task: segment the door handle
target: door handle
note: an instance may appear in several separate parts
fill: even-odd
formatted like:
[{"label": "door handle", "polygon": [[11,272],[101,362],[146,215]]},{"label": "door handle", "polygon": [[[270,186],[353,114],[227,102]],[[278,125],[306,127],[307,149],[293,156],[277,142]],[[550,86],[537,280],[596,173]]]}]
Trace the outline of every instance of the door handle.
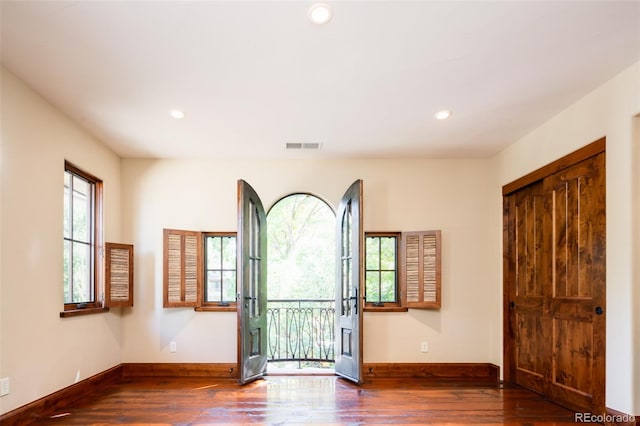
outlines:
[{"label": "door handle", "polygon": [[356,316],[358,313],[358,290],[356,287],[355,292],[355,296],[348,297],[343,299],[344,300],[354,301],[354,309]]},{"label": "door handle", "polygon": [[355,299],[354,306],[354,310],[356,315],[358,315],[358,288],[356,288],[355,291],[355,297],[354,297],[351,299]]},{"label": "door handle", "polygon": [[604,311],[602,307],[599,306],[595,308],[595,313],[598,315],[602,315]]}]

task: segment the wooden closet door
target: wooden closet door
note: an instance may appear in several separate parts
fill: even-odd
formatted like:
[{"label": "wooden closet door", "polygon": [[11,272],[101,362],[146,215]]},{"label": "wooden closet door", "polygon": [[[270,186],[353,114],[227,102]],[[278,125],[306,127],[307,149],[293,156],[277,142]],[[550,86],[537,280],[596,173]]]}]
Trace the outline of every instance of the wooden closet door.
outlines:
[{"label": "wooden closet door", "polygon": [[552,349],[550,343],[550,322],[545,310],[545,303],[550,290],[550,263],[545,255],[550,249],[550,238],[546,238],[549,233],[550,225],[549,217],[550,203],[548,195],[544,194],[544,185],[540,182],[520,190],[512,196],[510,210],[514,227],[512,249],[514,260],[514,278],[511,290],[511,326],[513,338],[513,364],[516,383],[542,394],[548,393],[548,380],[551,368]]},{"label": "wooden closet door", "polygon": [[605,344],[605,256],[606,252],[605,237],[605,196],[604,153],[544,179],[545,192],[550,194],[552,198],[551,261],[552,272],[551,281],[551,293],[547,298],[549,316],[551,323],[551,342],[553,353],[550,381],[550,396],[576,408],[591,409],[599,413],[604,412]]},{"label": "wooden closet door", "polygon": [[575,410],[597,413],[602,413],[605,408],[605,297],[606,284],[605,265],[606,260],[605,197],[605,154],[602,152],[567,167],[564,161],[562,170],[552,173],[504,197],[505,218],[505,304],[507,323],[505,341],[506,379],[546,396],[559,403]]}]

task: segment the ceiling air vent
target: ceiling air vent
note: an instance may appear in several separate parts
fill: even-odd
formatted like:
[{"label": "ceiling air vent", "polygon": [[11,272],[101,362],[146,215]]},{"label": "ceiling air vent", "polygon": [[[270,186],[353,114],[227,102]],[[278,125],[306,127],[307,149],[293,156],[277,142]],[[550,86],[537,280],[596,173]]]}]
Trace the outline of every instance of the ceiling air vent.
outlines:
[{"label": "ceiling air vent", "polygon": [[320,149],[321,145],[320,143],[286,143],[286,150],[318,150]]}]

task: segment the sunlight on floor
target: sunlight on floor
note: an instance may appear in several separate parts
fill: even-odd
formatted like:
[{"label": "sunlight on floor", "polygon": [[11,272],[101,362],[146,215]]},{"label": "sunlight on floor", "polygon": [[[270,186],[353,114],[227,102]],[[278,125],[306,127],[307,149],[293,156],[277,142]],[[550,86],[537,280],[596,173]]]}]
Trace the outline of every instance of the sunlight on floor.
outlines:
[{"label": "sunlight on floor", "polygon": [[290,363],[280,364],[269,362],[267,365],[267,375],[324,375],[331,376],[335,375],[335,371],[332,363],[330,368],[307,367],[297,368],[294,364],[296,363]]}]

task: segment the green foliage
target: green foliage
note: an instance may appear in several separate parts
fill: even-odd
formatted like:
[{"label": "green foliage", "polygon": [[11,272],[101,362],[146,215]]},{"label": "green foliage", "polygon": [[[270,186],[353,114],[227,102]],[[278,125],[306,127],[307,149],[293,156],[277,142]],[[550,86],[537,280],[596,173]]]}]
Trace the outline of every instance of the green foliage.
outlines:
[{"label": "green foliage", "polygon": [[[335,215],[325,203],[316,197],[305,194],[294,194],[279,201],[270,211],[268,217],[268,296],[269,300],[280,299],[333,299],[335,290]],[[365,244],[366,274],[365,278],[366,296],[367,302],[396,302],[397,265],[396,238],[387,236],[366,237]]]},{"label": "green foliage", "polygon": [[270,211],[268,217],[268,296],[269,300],[280,299],[334,299],[335,265],[335,216],[331,209],[321,200],[309,194],[294,194],[280,200]]},{"label": "green foliage", "polygon": [[205,240],[206,254],[206,275],[207,285],[205,293],[205,302],[234,302],[236,299],[236,236],[207,236]]},{"label": "green foliage", "polygon": [[396,242],[396,237],[368,236],[365,240],[366,275],[365,280],[366,301],[373,303],[396,302],[397,263]]},{"label": "green foliage", "polygon": [[64,235],[63,258],[63,281],[64,303],[73,303],[92,302],[94,298],[92,289],[91,266],[92,259],[91,252],[93,246],[91,236],[91,216],[93,199],[91,194],[92,188],[90,183],[69,172],[65,172],[63,224]]}]

